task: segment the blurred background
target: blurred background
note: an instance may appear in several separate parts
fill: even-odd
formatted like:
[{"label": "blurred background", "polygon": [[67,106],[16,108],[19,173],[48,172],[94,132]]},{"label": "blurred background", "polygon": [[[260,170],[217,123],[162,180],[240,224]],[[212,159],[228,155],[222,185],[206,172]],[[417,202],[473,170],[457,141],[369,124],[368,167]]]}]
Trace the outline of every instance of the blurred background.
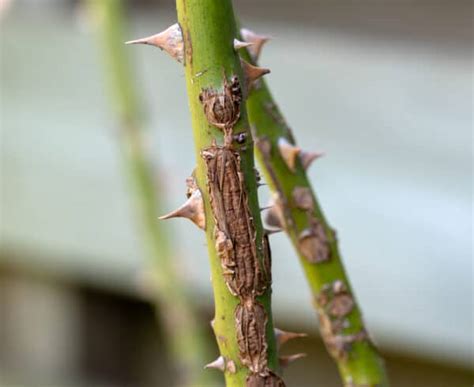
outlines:
[{"label": "blurred background", "polygon": [[[472,252],[472,1],[453,0],[373,1],[236,0],[233,4],[244,26],[273,37],[263,52],[260,63],[273,71],[266,79],[301,145],[327,154],[310,169],[311,179],[330,223],[337,229],[343,256],[369,329],[385,358],[393,386],[465,387],[473,385]],[[150,265],[144,256],[118,146],[116,122],[106,90],[100,50],[83,6],[79,1],[5,0],[1,3],[1,54],[0,385],[9,386],[173,386],[177,372],[167,354],[162,324],[156,321],[150,293]],[[184,182],[195,164],[183,69],[159,50],[134,46],[129,48],[140,98],[148,152],[155,168],[162,208],[173,209],[184,200]],[[273,307],[276,326],[288,330],[309,332],[309,337],[288,345],[286,353],[307,352],[309,356],[289,367],[285,374],[288,386],[339,386],[339,377],[320,340],[307,286],[290,244],[282,233],[271,237],[273,256]],[[193,295],[192,301],[213,352],[217,354],[209,322],[214,313],[205,238],[190,222],[178,220],[165,223],[180,271]],[[126,2],[129,39],[155,34],[176,21],[173,0]],[[265,203],[269,192],[261,190],[261,203]]]}]

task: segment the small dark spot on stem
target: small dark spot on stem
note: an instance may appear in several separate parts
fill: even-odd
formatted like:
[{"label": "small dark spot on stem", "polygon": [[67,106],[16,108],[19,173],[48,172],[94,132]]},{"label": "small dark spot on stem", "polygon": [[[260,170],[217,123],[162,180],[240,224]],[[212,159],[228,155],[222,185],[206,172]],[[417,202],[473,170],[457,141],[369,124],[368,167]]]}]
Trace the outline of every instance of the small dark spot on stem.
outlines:
[{"label": "small dark spot on stem", "polygon": [[245,132],[242,132],[235,135],[234,134],[234,139],[238,144],[242,144],[246,142],[247,136]]}]

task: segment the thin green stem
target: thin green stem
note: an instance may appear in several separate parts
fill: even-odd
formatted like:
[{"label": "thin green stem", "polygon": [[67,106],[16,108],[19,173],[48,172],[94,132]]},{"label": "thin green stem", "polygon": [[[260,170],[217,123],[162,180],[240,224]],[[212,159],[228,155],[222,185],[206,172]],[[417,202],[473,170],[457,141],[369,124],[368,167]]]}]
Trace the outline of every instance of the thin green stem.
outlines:
[{"label": "thin green stem", "polygon": [[157,302],[157,311],[163,319],[166,335],[177,371],[180,385],[186,386],[209,385],[213,376],[202,370],[202,361],[209,356],[206,339],[197,321],[190,298],[184,289],[185,284],[179,274],[169,241],[169,236],[158,223],[159,202],[156,171],[152,170],[151,165],[144,151],[139,109],[139,102],[134,85],[130,62],[123,43],[125,35],[124,30],[125,19],[121,0],[90,0],[89,5],[100,38],[105,71],[108,77],[110,92],[119,127],[118,138],[124,168],[127,172],[129,184],[137,213],[138,224],[146,253],[152,265],[156,283],[152,293]]},{"label": "thin green stem", "polygon": [[[249,119],[257,146],[256,154],[270,188],[276,200],[274,215],[281,218],[281,225],[291,240],[299,257],[314,298],[314,306],[318,312],[322,336],[329,352],[336,362],[345,385],[350,386],[387,386],[388,383],[382,358],[370,340],[363,322],[360,309],[357,304],[341,259],[335,231],[330,227],[322,212],[305,170],[302,154],[296,146],[293,135],[273,99],[266,82],[262,80],[249,96],[247,103]],[[250,62],[252,58],[247,51],[243,56]]]}]

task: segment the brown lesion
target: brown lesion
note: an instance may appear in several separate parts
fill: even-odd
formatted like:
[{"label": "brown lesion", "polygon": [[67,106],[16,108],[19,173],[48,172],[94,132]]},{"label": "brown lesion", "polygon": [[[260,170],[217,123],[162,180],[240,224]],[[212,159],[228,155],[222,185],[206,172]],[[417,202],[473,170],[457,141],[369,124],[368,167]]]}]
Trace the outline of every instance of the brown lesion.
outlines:
[{"label": "brown lesion", "polygon": [[208,185],[212,211],[215,221],[215,232],[216,248],[220,257],[225,281],[232,294],[245,297],[263,294],[268,285],[266,270],[262,265],[257,252],[255,227],[248,203],[248,196],[244,184],[240,167],[240,159],[238,153],[227,148],[214,145],[203,150],[202,154],[207,166]]},{"label": "brown lesion", "polygon": [[[261,152],[263,161],[277,193],[274,208],[268,212],[267,221],[271,225],[283,228],[289,233],[296,236],[298,249],[301,255],[310,263],[319,263],[328,261],[331,256],[331,250],[330,245],[324,225],[314,215],[314,199],[310,187],[296,186],[288,198],[284,195],[284,190],[279,180],[275,171],[271,160],[273,147],[270,139],[264,136],[256,138],[256,145]],[[295,223],[293,213],[294,209],[303,210],[307,217],[309,226],[301,231],[299,231]],[[255,127],[253,132],[256,132]]]},{"label": "brown lesion", "polygon": [[224,131],[226,145],[230,146],[232,139],[232,130],[234,126],[240,118],[240,108],[242,100],[242,93],[240,83],[238,78],[236,75],[232,76],[230,81],[230,83],[224,73],[223,87],[222,91],[211,88],[206,88],[202,90],[199,96],[199,99],[203,107],[204,113],[209,123],[210,124]]},{"label": "brown lesion", "polygon": [[340,280],[336,280],[331,284],[324,285],[321,290],[317,299],[317,302],[319,306],[324,308],[332,317],[338,318],[342,318],[348,315],[352,310],[354,306],[353,298],[344,282]]},{"label": "brown lesion", "polygon": [[284,387],[283,381],[268,368],[268,362],[266,330],[268,319],[264,306],[257,301],[256,297],[264,294],[271,282],[271,255],[267,235],[258,236],[248,201],[248,194],[241,165],[240,153],[245,149],[248,133],[244,130],[234,134],[234,127],[240,118],[242,98],[242,93],[239,80],[235,75],[228,81],[224,74],[223,90],[219,91],[211,88],[203,89],[199,97],[207,120],[212,125],[222,130],[224,135],[224,146],[217,146],[215,139],[211,146],[200,151],[207,168],[207,184],[209,192],[211,209],[214,219],[214,232],[215,245],[220,261],[224,280],[230,292],[240,299],[234,315],[240,363],[250,371],[246,384],[253,387]]},{"label": "brown lesion", "polygon": [[[276,196],[279,200],[275,205],[275,210],[268,211],[268,219],[271,224],[284,228],[290,235],[294,235],[297,239],[297,248],[301,255],[310,263],[319,263],[328,261],[331,257],[331,248],[330,241],[334,239],[331,234],[328,238],[328,233],[324,225],[315,215],[315,210],[313,194],[309,187],[299,186],[294,187],[290,195],[286,196],[282,185],[273,166],[272,159],[274,156],[272,153],[273,145],[271,140],[267,136],[256,137],[257,129],[254,127],[252,131],[256,139],[256,146],[260,150],[265,167],[270,178],[275,188]],[[302,230],[296,226],[293,213],[295,209],[301,210],[306,214],[308,226]],[[272,106],[266,108],[273,110]]]},{"label": "brown lesion", "polygon": [[321,290],[315,301],[319,316],[320,328],[321,334],[329,353],[336,359],[343,361],[347,361],[349,357],[352,346],[355,342],[366,341],[370,341],[366,331],[363,327],[359,332],[348,334],[344,331],[351,326],[348,317],[355,307],[355,303],[351,293],[342,280],[337,280],[332,283],[324,285]]},{"label": "brown lesion", "polygon": [[330,245],[323,224],[309,213],[309,226],[298,235],[298,249],[308,262],[313,263],[321,263],[329,260],[331,254]]},{"label": "brown lesion", "polygon": [[237,340],[239,348],[240,359],[243,365],[249,368],[252,373],[265,375],[268,374],[267,361],[267,344],[265,336],[265,330],[267,322],[267,316],[264,307],[253,299],[250,298],[240,303],[236,309],[235,316],[237,336]]},{"label": "brown lesion", "polygon": [[252,374],[247,377],[246,383],[246,387],[285,387],[284,381],[277,375],[269,370],[268,374],[263,376],[258,374]]},{"label": "brown lesion", "polygon": [[314,210],[314,204],[312,192],[309,187],[298,186],[293,189],[292,194],[292,199],[295,207],[303,210],[312,211]]},{"label": "brown lesion", "polygon": [[263,236],[261,242],[257,248],[256,238],[257,234],[248,203],[248,197],[240,165],[239,153],[225,146],[221,147],[214,144],[203,150],[202,155],[207,167],[207,176],[211,207],[215,223],[214,236],[217,250],[222,266],[224,279],[230,292],[239,298],[240,302],[236,307],[235,316],[235,323],[240,362],[251,371],[247,381],[247,386],[283,386],[283,384],[276,384],[271,380],[280,380],[277,376],[271,377],[267,362],[267,344],[266,335],[267,315],[264,307],[256,301],[256,297],[263,294],[271,282],[271,261],[270,250],[267,237]]},{"label": "brown lesion", "polygon": [[192,67],[193,61],[193,51],[192,44],[191,33],[188,29],[184,29],[184,38],[183,40],[185,57],[184,60],[184,65]]}]

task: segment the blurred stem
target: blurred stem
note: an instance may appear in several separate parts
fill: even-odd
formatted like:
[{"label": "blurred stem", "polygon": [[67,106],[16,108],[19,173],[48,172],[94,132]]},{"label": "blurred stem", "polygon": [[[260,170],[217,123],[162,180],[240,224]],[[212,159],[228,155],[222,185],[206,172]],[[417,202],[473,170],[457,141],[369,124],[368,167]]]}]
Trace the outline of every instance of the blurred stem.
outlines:
[{"label": "blurred stem", "polygon": [[156,299],[157,309],[164,322],[166,338],[172,351],[174,363],[182,386],[210,385],[212,375],[203,371],[202,366],[203,359],[209,359],[207,348],[206,335],[201,331],[194,312],[190,297],[185,292],[185,284],[179,274],[176,262],[169,244],[169,237],[160,226],[158,221],[159,199],[157,193],[161,192],[156,185],[158,181],[157,176],[145,154],[139,112],[139,103],[133,83],[131,65],[124,46],[124,13],[121,0],[90,0],[89,4],[95,27],[98,31],[97,35],[100,40],[105,72],[108,78],[112,104],[116,113],[119,127],[118,138],[121,151],[123,164],[127,172],[130,188],[132,192],[139,225],[146,253],[153,266],[153,294]]},{"label": "blurred stem", "polygon": [[[247,101],[248,113],[256,144],[256,154],[272,193],[277,197],[283,219],[282,226],[289,237],[298,255],[314,298],[314,304],[319,316],[321,333],[329,352],[336,362],[345,386],[387,386],[388,382],[385,371],[383,360],[366,333],[360,310],[357,304],[342,262],[335,231],[332,230],[324,216],[311,185],[302,162],[297,157],[294,172],[286,164],[279,150],[279,140],[284,139],[289,144],[295,145],[295,140],[280,111],[274,101],[265,80],[261,80],[260,85],[251,92]],[[329,250],[327,259],[317,262],[308,258],[308,245],[302,244],[302,235],[308,235],[308,231],[315,233],[319,240],[314,239],[312,248],[319,248],[318,243],[326,244]],[[310,204],[298,205],[296,192],[304,193]],[[252,63],[252,58],[245,49],[244,59]],[[343,283],[343,289],[336,289],[339,283]],[[320,225],[323,235],[317,235]],[[339,305],[340,310],[333,309]]]}]

